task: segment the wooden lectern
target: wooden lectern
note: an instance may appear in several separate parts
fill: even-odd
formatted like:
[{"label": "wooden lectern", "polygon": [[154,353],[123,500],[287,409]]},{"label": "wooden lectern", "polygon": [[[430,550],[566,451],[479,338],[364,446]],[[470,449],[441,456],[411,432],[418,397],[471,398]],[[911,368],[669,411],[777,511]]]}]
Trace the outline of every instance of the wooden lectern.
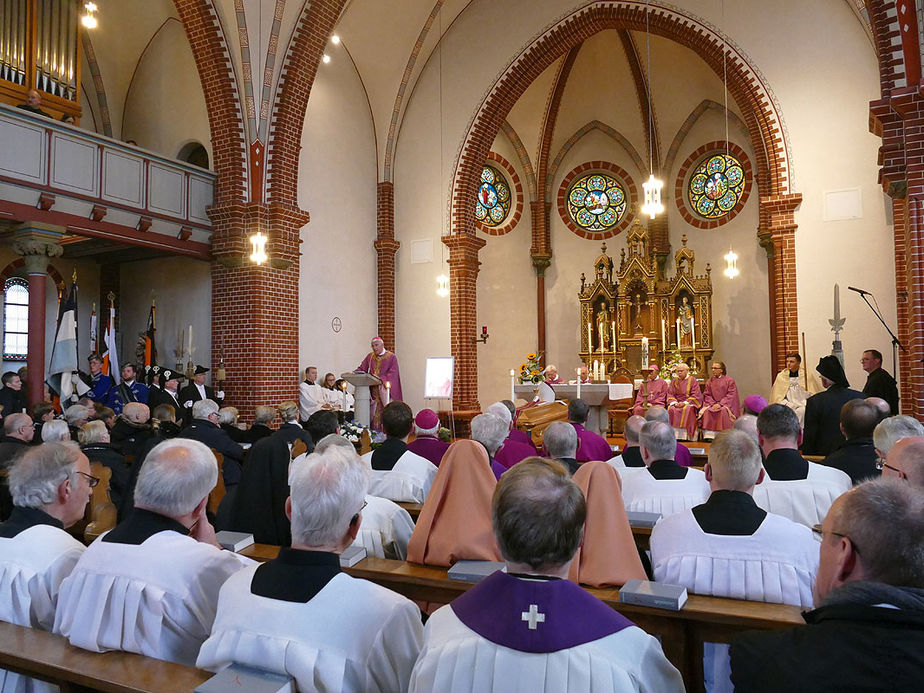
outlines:
[{"label": "wooden lectern", "polygon": [[371,402],[370,387],[383,384],[381,379],[376,376],[366,373],[347,372],[342,374],[341,378],[354,386],[355,390],[355,421],[361,425],[368,428],[371,424],[371,413],[370,404]]}]

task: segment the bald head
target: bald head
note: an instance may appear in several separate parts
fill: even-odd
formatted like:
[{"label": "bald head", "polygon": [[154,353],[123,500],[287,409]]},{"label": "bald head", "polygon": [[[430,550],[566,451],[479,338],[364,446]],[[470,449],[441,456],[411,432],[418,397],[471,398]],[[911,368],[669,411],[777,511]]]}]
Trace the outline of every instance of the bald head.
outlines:
[{"label": "bald head", "polygon": [[645,423],[645,418],[639,415],[633,415],[626,420],[625,431],[626,447],[633,447],[638,446],[640,437],[641,430]]},{"label": "bald head", "polygon": [[890,416],[891,412],[891,408],[888,402],[882,398],[873,396],[871,397],[867,397],[865,401],[876,409],[879,415],[880,420]]},{"label": "bald head", "polygon": [[886,464],[883,468],[883,476],[898,477],[905,479],[912,485],[924,491],[924,436],[905,437],[894,444],[888,454]]},{"label": "bald head", "polygon": [[648,422],[654,421],[661,422],[668,424],[670,423],[670,419],[669,414],[666,408],[661,406],[656,405],[650,407],[645,414],[645,420]]},{"label": "bald head", "polygon": [[3,419],[3,429],[6,436],[26,441],[31,441],[34,431],[32,419],[27,414],[21,413],[14,413],[7,416]]},{"label": "bald head", "polygon": [[647,466],[657,460],[674,460],[677,445],[673,430],[669,424],[659,421],[647,421],[641,429],[640,442],[641,451],[643,460]]},{"label": "bald head", "polygon": [[150,412],[149,408],[146,404],[135,402],[125,404],[123,411],[124,418],[133,423],[138,424],[145,424],[150,418]]}]

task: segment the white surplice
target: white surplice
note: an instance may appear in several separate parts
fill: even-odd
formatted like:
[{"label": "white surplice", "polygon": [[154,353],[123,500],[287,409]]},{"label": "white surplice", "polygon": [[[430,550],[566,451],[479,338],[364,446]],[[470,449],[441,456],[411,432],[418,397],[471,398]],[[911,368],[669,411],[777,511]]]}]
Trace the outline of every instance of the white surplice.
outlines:
[{"label": "white surplice", "polygon": [[299,385],[299,398],[298,402],[301,421],[306,421],[312,414],[321,409],[322,405],[328,403],[327,390],[316,383],[312,384],[303,381]]},{"label": "white surplice", "polygon": [[[652,568],[656,582],[685,586],[691,593],[744,600],[769,602],[811,607],[813,603],[812,590],[819,563],[819,545],[808,528],[770,512],[753,535],[717,535],[704,532],[694,517],[691,509],[663,519],[653,528],[650,540]],[[707,690],[716,693],[731,693],[730,668],[727,644],[705,643],[704,652],[705,677]]]},{"label": "white surplice", "polygon": [[365,547],[368,556],[401,560],[406,560],[407,545],[415,526],[407,510],[390,500],[366,494],[366,506],[362,511],[362,520],[354,545]]},{"label": "white surplice", "polygon": [[294,677],[299,690],[321,693],[399,693],[406,690],[412,667],[420,649],[423,629],[418,607],[407,599],[379,585],[341,573],[335,576],[320,592],[307,602],[298,603],[262,597],[251,593],[250,587],[256,566],[233,575],[222,588],[212,633],[201,649],[196,666],[217,671],[234,662]]},{"label": "white surplice", "polygon": [[834,500],[852,487],[852,482],[849,476],[841,470],[809,461],[807,479],[775,481],[765,476],[764,480],[754,488],[753,497],[758,506],[771,513],[780,515],[810,528],[821,523]]},{"label": "white surplice", "polygon": [[[52,630],[60,586],[63,580],[69,575],[86,547],[60,528],[43,524],[33,526],[10,538],[0,538],[0,621],[47,631]],[[56,686],[0,669],[0,693],[35,693],[58,690]]]},{"label": "white surplice", "polygon": [[425,628],[424,645],[411,677],[409,693],[621,693],[625,692],[670,693],[684,691],[677,670],[666,660],[658,640],[634,625],[602,638],[570,648],[547,653],[527,653],[492,643],[463,624],[448,605],[439,609],[430,617]]},{"label": "white surplice", "polygon": [[222,550],[171,530],[156,533],[139,545],[105,542],[99,538],[86,550],[71,574],[62,584],[53,631],[67,637],[73,645],[92,651],[122,650],[193,666],[201,644],[209,635],[214,618],[220,588],[228,577],[254,561],[231,552]]},{"label": "white surplice", "polygon": [[[369,494],[394,501],[402,502],[423,503],[428,495],[437,471],[437,467],[427,459],[410,451],[405,451],[391,470],[373,470]],[[363,455],[362,459],[371,466],[372,451]]]},{"label": "white surplice", "polygon": [[622,494],[626,510],[632,512],[646,512],[659,513],[664,517],[689,509],[704,502],[710,494],[710,488],[703,472],[697,469],[689,468],[684,479],[656,479],[644,468],[624,474],[620,469],[622,480]]}]

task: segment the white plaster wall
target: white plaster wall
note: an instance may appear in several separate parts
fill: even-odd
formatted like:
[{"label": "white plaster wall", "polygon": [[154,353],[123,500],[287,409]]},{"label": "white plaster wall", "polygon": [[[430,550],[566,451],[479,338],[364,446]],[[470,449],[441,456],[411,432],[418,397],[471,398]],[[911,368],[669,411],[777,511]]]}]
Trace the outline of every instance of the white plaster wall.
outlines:
[{"label": "white plaster wall", "polygon": [[156,343],[159,364],[173,368],[177,362],[175,351],[180,333],[187,339],[189,326],[193,327],[194,362],[213,369],[219,364],[212,362],[211,323],[211,283],[209,263],[185,257],[165,257],[142,261],[123,263],[121,269],[121,290],[116,299],[116,308],[120,321],[120,364],[135,358],[139,335],[146,330],[153,292],[156,303]]},{"label": "white plaster wall", "polygon": [[[301,141],[302,149],[299,164],[298,202],[310,215],[310,223],[302,229],[299,290],[299,342],[300,368],[315,364],[322,374],[328,371],[338,374],[356,368],[369,349],[369,344],[376,331],[376,259],[373,244],[376,232],[376,175],[375,144],[369,108],[361,83],[350,61],[343,57],[320,67],[310,97]],[[331,322],[338,317],[342,324],[341,332],[335,332]],[[408,367],[402,358],[401,365],[405,371]]]},{"label": "white plaster wall", "polygon": [[178,21],[167,21],[152,39],[140,59],[127,93],[121,130],[123,139],[135,139],[141,147],[175,159],[183,146],[193,141],[202,144],[209,153],[209,161],[212,161],[209,125],[205,101],[192,52],[182,26]]}]

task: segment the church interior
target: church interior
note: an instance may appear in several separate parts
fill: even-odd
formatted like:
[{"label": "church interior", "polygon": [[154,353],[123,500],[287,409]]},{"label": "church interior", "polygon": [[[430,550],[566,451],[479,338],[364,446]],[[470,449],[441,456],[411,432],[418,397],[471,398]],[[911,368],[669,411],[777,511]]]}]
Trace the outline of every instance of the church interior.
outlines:
[{"label": "church interior", "polygon": [[[399,12],[386,3],[199,0],[99,2],[96,29],[80,29],[69,67],[70,87],[44,90],[44,106],[56,116],[72,113],[77,125],[46,125],[101,151],[129,152],[140,166],[185,175],[180,212],[132,203],[124,193],[107,195],[110,156],[93,165],[104,186],[88,193],[41,176],[26,184],[7,167],[0,202],[4,280],[27,275],[15,242],[16,229],[51,228],[64,250],[47,264],[46,316],[55,315],[56,286],[78,275],[80,348],[90,344],[89,317],[94,306],[103,323],[113,293],[120,353],[131,354],[156,300],[159,360],[173,366],[191,328],[195,360],[226,369],[225,390],[246,419],[254,406],[291,397],[306,364],[337,373],[355,368],[372,336],[381,335],[402,364],[405,399],[415,410],[425,405],[423,381],[427,357],[455,357],[453,410],[477,410],[508,392],[508,372],[533,351],[571,377],[582,361],[581,274],[590,275],[603,242],[617,263],[632,227],[646,229],[653,263],[669,271],[683,242],[695,253],[694,275],[711,270],[711,350],[746,393],[766,394],[788,351],[803,351],[809,366],[831,351],[834,290],[839,285],[846,375],[859,388],[864,377],[859,360],[863,349],[878,348],[891,371],[891,337],[851,285],[866,290],[904,346],[897,367],[904,413],[921,414],[920,273],[916,272],[913,146],[915,43],[897,32],[895,3],[830,0],[812,3],[634,2],[402,2]],[[653,218],[641,211],[645,183],[652,175],[661,181],[662,212]],[[692,180],[711,159],[726,188],[695,193]],[[26,86],[7,79],[1,90],[10,107],[25,100]],[[250,236],[265,233],[268,262],[250,262]],[[603,181],[606,205],[590,213],[588,181]],[[150,197],[175,179],[149,174]],[[725,276],[728,252],[737,255],[737,277]],[[55,320],[46,319],[45,343],[54,339]],[[479,202],[480,189],[493,191],[489,209]],[[497,178],[497,187],[481,186],[484,171]],[[571,201],[586,193],[583,218]],[[17,161],[40,153],[15,149]],[[660,325],[644,327],[660,343]],[[87,163],[76,154],[64,167]]]}]

